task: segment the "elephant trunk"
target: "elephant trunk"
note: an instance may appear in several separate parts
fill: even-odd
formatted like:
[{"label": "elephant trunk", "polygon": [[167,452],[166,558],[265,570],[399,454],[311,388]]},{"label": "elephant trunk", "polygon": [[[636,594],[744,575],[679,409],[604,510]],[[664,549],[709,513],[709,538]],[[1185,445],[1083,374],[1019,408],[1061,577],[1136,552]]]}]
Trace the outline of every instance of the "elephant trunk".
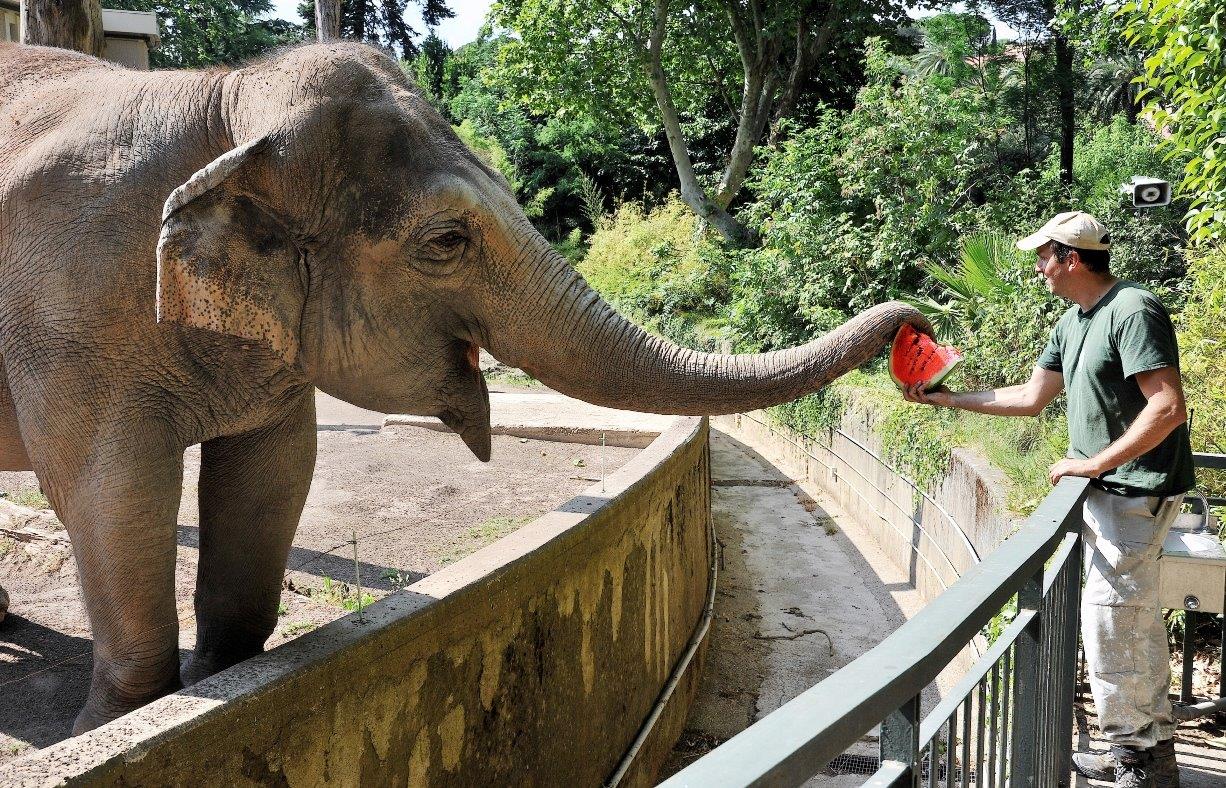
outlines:
[{"label": "elephant trunk", "polygon": [[[763,354],[731,355],[700,353],[648,334],[616,312],[564,260],[550,249],[531,264],[541,276],[524,278],[535,282],[536,292],[504,293],[509,312],[500,315],[488,337],[491,352],[506,364],[515,365],[560,392],[591,403],[630,410],[667,414],[710,415],[741,412],[786,402],[815,391],[874,357],[905,322],[930,333],[928,321],[912,306],[898,302],[885,303],[862,312],[828,334],[802,346]],[[536,303],[536,309],[522,307]]]}]

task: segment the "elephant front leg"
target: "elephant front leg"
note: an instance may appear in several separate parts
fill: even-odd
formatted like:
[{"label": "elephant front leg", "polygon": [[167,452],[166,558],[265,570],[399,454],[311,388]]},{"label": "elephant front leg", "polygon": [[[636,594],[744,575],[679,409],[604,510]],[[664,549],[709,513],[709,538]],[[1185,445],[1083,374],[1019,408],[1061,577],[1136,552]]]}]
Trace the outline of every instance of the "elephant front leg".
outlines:
[{"label": "elephant front leg", "polygon": [[290,403],[282,419],[274,424],[243,435],[212,440],[203,444],[199,490],[200,514],[200,552],[195,601],[198,631],[196,650],[183,671],[182,680],[187,686],[261,652],[275,626],[287,557],[310,485],[316,455],[316,425],[313,389],[309,389]]},{"label": "elephant front leg", "polygon": [[93,638],[93,668],[87,703],[74,722],[73,735],[88,731],[179,688],[178,616],[175,601],[176,520],[182,485],[182,447],[152,424],[118,426],[85,443],[66,435],[48,443],[39,456],[57,455],[57,465],[39,468],[39,475],[58,515],[69,531]]}]

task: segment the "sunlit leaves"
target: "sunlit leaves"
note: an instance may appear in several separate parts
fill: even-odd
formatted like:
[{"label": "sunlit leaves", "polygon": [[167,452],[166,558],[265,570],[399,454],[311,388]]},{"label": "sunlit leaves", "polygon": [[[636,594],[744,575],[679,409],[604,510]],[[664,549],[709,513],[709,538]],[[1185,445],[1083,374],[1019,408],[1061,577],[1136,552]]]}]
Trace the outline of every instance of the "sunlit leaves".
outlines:
[{"label": "sunlit leaves", "polygon": [[1143,76],[1137,79],[1145,85],[1146,114],[1167,139],[1165,145],[1173,154],[1184,153],[1190,156],[1181,187],[1193,199],[1185,220],[1194,243],[1226,238],[1226,102],[1226,57],[1223,52],[1223,10],[1217,0],[1137,0],[1125,4],[1119,12],[1128,19],[1127,36],[1129,42],[1146,48],[1151,54],[1145,59]]}]

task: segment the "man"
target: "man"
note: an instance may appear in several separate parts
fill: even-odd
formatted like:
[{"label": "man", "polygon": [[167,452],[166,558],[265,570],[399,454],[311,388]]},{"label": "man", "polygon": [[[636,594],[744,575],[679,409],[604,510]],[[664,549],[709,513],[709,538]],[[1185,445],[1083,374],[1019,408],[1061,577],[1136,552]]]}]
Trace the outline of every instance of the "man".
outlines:
[{"label": "man", "polygon": [[1179,780],[1173,745],[1174,722],[1168,695],[1170,676],[1166,633],[1158,606],[1158,559],[1165,536],[1194,480],[1175,332],[1168,314],[1156,295],[1136,284],[1115,278],[1109,270],[1110,238],[1106,227],[1088,214],[1076,211],[1059,214],[1017,246],[1037,253],[1036,271],[1053,293],[1075,303],[1058,321],[1028,383],[990,391],[954,393],[942,387],[926,394],[919,385],[903,393],[909,401],[996,415],[1035,416],[1063,390],[1068,390],[1069,456],[1052,465],[1049,475],[1053,485],[1066,475],[1092,479],[1084,509],[1087,577],[1082,599],[1083,642],[1102,735],[1111,743],[1111,755],[1075,754],[1076,771],[1095,779],[1114,779],[1119,788],[1177,788]]}]

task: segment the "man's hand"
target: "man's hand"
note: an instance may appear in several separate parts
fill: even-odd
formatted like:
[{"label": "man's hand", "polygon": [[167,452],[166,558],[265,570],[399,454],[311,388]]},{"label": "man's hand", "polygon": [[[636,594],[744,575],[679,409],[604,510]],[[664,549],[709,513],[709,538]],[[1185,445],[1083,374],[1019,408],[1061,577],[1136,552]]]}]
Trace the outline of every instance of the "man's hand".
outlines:
[{"label": "man's hand", "polygon": [[1100,475],[1102,471],[1091,460],[1071,459],[1065,458],[1052,465],[1049,470],[1049,480],[1054,487],[1063,476],[1072,476],[1094,478]]},{"label": "man's hand", "polygon": [[919,383],[903,390],[904,399],[910,402],[938,406],[951,407],[952,392],[943,385],[937,387],[930,391],[925,392],[923,383]]}]

